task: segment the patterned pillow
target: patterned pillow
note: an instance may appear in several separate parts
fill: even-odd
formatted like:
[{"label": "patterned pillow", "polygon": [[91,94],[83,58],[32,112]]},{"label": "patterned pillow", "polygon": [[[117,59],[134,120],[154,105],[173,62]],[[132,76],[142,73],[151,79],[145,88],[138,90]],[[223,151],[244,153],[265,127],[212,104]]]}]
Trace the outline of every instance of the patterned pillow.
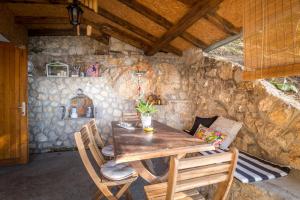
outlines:
[{"label": "patterned pillow", "polygon": [[212,130],[214,129],[207,128],[201,125],[200,124],[194,136],[200,139],[204,142],[206,142],[212,144],[216,147],[219,147],[221,144],[225,139],[227,135],[224,133],[218,131]]},{"label": "patterned pillow", "polygon": [[227,134],[227,136],[220,146],[221,149],[227,149],[235,139],[239,131],[242,127],[243,124],[240,122],[235,121],[222,117],[218,117],[218,119],[208,128],[222,132]]}]

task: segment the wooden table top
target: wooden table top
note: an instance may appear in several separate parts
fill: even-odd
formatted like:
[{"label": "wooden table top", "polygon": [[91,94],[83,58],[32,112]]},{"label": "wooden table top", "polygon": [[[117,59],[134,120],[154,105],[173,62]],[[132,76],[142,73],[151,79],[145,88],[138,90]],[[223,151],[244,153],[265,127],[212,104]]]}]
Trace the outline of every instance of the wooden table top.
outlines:
[{"label": "wooden table top", "polygon": [[213,145],[201,142],[200,140],[184,132],[170,127],[157,121],[153,120],[152,124],[154,128],[154,133],[145,133],[142,128],[135,128],[135,130],[129,130],[122,128],[117,125],[120,122],[112,121],[113,141],[115,158],[117,163],[128,162],[160,157],[165,157],[178,154],[184,154],[190,152],[195,152],[213,150],[215,149]]}]

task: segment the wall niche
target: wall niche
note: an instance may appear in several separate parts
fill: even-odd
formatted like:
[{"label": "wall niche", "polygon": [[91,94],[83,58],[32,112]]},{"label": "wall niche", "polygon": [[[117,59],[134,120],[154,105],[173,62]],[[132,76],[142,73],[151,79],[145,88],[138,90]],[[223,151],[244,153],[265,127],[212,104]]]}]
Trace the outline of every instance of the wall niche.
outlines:
[{"label": "wall niche", "polygon": [[84,118],[94,118],[95,111],[95,107],[94,106],[93,101],[91,98],[84,94],[83,90],[79,88],[76,93],[77,95],[70,100],[69,116],[71,119]]}]

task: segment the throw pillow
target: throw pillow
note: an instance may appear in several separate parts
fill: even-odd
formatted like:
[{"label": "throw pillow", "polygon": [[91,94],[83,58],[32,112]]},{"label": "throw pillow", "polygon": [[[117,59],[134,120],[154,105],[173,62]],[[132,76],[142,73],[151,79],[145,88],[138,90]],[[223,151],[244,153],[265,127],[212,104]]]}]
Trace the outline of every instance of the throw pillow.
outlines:
[{"label": "throw pillow", "polygon": [[207,128],[201,125],[199,125],[199,127],[196,132],[194,136],[200,139],[204,142],[206,142],[212,144],[217,148],[220,146],[226,137],[226,134],[218,131],[213,130],[209,128]]},{"label": "throw pillow", "polygon": [[194,123],[190,131],[189,132],[190,135],[194,135],[196,132],[200,124],[207,128],[211,126],[211,125],[218,117],[219,116],[215,116],[210,118],[204,118],[196,116]]},{"label": "throw pillow", "polygon": [[243,124],[240,122],[239,122],[222,117],[217,117],[219,118],[215,121],[213,123],[210,127],[211,129],[222,132],[227,134],[227,136],[224,141],[220,144],[220,148],[222,149],[226,149],[229,147],[236,137]]}]

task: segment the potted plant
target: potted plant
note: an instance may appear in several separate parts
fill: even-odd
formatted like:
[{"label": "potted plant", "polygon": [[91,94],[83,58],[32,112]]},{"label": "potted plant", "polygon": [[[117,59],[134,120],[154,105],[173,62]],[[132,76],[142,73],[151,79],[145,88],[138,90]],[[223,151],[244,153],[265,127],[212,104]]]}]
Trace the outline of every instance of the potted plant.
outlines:
[{"label": "potted plant", "polygon": [[152,123],[152,118],[151,114],[152,114],[158,111],[157,110],[153,105],[152,103],[146,102],[142,100],[140,100],[136,108],[136,109],[141,115],[141,119],[143,127],[143,128],[147,128],[151,127]]}]

